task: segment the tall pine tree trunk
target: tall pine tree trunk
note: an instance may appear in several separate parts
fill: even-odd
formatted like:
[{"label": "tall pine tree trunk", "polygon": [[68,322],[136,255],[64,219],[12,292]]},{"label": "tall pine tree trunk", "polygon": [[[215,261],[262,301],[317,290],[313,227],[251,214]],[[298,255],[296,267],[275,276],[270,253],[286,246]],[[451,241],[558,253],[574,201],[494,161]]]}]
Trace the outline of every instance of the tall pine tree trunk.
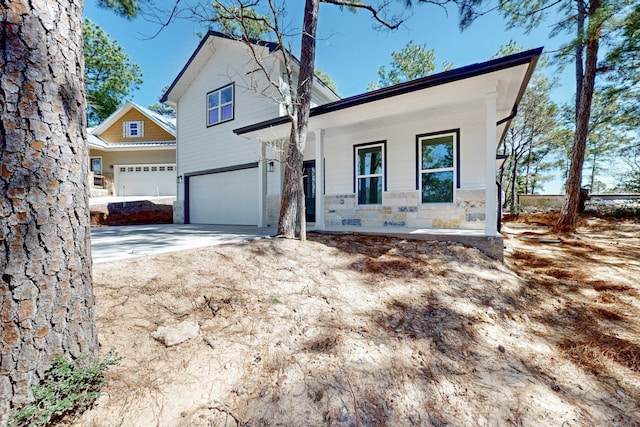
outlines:
[{"label": "tall pine tree trunk", "polygon": [[597,160],[597,153],[595,147],[594,149],[593,156],[593,160],[592,164],[590,182],[590,192],[593,193],[596,191],[595,186],[595,179],[597,168],[596,170]]},{"label": "tall pine tree trunk", "polygon": [[516,205],[517,207],[517,177],[518,159],[514,155],[513,162],[513,168],[511,172],[511,192],[510,213],[513,214],[517,213]]},{"label": "tall pine tree trunk", "polygon": [[83,77],[82,0],[31,1],[27,0],[0,0],[2,19],[0,34],[0,297],[1,316],[0,341],[0,416],[30,399],[30,387],[41,380],[53,357],[61,355],[70,358],[98,351],[94,314],[94,299],[91,282],[90,231],[88,204],[88,158]]},{"label": "tall pine tree trunk", "polygon": [[303,156],[308,130],[308,122],[311,106],[312,84],[313,86],[317,27],[319,6],[319,0],[306,0],[305,5],[300,62],[300,68],[295,106],[296,110],[295,119],[292,123],[292,131],[287,152],[286,167],[283,188],[283,193],[278,230],[278,234],[290,238],[295,236],[296,217],[301,217],[301,229],[300,234],[301,240],[306,238],[306,222],[303,217],[305,213],[304,204],[303,174]]},{"label": "tall pine tree trunk", "polygon": [[[569,171],[565,189],[565,196],[559,219],[554,230],[564,232],[575,232],[575,224],[579,205],[581,181],[588,134],[588,129],[596,75],[599,42],[602,24],[598,23],[588,30],[588,41],[586,45],[586,58],[584,68],[584,76],[580,84],[581,92],[577,95],[580,101],[577,106],[576,127]],[[593,0],[590,5],[588,13],[591,20],[601,4],[601,0]]]},{"label": "tall pine tree trunk", "polygon": [[285,168],[279,221],[278,226],[278,235],[288,238],[295,238],[300,192],[299,185],[300,180],[299,178],[302,173],[302,162],[298,146],[297,121],[295,112],[293,121],[292,119],[290,137],[285,156]]}]

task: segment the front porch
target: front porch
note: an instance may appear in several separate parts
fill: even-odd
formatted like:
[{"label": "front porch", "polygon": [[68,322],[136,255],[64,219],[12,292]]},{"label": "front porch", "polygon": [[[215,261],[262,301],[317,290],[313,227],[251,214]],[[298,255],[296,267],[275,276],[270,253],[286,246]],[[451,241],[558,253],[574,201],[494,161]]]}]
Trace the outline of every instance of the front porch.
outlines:
[{"label": "front porch", "polygon": [[400,227],[395,226],[389,227],[366,227],[340,226],[324,227],[316,229],[315,223],[307,224],[307,231],[325,234],[343,235],[354,234],[373,236],[383,236],[409,240],[417,240],[459,243],[468,246],[473,247],[478,249],[492,258],[503,261],[503,236],[498,233],[491,236],[485,234],[484,230],[478,229],[442,229],[422,228]]},{"label": "front porch", "polygon": [[90,170],[89,174],[88,181],[90,192],[90,197],[103,197],[108,196],[113,194],[113,178],[114,177],[100,174],[97,174]]}]

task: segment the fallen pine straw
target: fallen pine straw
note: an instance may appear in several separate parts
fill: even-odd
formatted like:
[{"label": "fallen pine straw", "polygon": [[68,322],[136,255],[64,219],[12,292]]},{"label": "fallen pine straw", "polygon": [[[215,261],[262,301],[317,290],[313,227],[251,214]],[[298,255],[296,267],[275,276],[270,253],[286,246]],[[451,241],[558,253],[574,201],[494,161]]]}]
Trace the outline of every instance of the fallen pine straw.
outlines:
[{"label": "fallen pine straw", "polygon": [[[476,250],[452,244],[354,236],[311,236],[308,242],[269,239],[238,245],[227,245],[94,266],[101,349],[114,349],[126,359],[111,371],[105,397],[76,423],[82,426],[185,426],[232,425],[255,426],[352,425],[367,426],[498,425],[631,426],[640,424],[639,324],[640,308],[637,300],[640,240],[636,223],[616,222],[607,231],[587,229],[557,245],[539,245],[518,237],[523,232],[547,233],[542,227],[506,229],[506,243],[513,252],[502,265]],[[158,327],[188,320],[200,323],[200,337],[167,349],[148,336]],[[629,236],[612,244],[606,233]]]}]

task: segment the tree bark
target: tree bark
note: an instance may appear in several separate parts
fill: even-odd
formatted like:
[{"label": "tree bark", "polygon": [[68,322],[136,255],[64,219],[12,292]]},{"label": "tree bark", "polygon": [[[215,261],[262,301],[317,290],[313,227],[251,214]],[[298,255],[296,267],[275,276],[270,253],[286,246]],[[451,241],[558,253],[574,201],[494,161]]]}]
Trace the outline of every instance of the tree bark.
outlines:
[{"label": "tree bark", "polygon": [[90,232],[88,201],[88,150],[86,142],[85,94],[83,81],[82,0],[33,1],[23,0],[0,0],[2,19],[0,31],[0,228],[0,304],[2,312],[0,334],[0,416],[31,399],[30,387],[41,380],[53,357],[61,355],[71,359],[86,353],[95,353],[98,347],[91,279]]},{"label": "tree bark", "polygon": [[308,123],[311,105],[312,86],[313,86],[317,28],[319,5],[319,0],[306,0],[305,5],[300,62],[300,67],[295,105],[296,111],[294,115],[295,119],[292,123],[292,130],[288,149],[285,174],[283,186],[283,193],[278,230],[279,235],[290,238],[295,236],[296,219],[300,217],[300,235],[303,240],[306,236],[306,222],[303,217],[305,213],[304,205],[303,172],[303,157],[308,129]]},{"label": "tree bark", "polygon": [[576,55],[575,62],[576,66],[575,70],[576,84],[575,115],[577,121],[577,114],[579,107],[582,93],[582,89],[584,74],[584,39],[585,35],[584,30],[584,26],[586,15],[586,8],[584,0],[576,0],[577,8],[577,34],[579,41],[576,45],[575,49]]},{"label": "tree bark", "polygon": [[592,194],[596,191],[595,186],[596,164],[597,166],[597,153],[594,147],[593,157],[593,161],[591,170],[590,185],[590,190],[589,190]]},{"label": "tree bark", "polygon": [[510,214],[516,214],[517,212],[516,208],[517,204],[517,178],[518,158],[514,156],[513,159],[513,167],[511,177],[511,193]]},{"label": "tree bark", "polygon": [[[576,127],[569,171],[565,189],[565,197],[558,222],[555,227],[556,232],[574,232],[579,203],[582,173],[586,149],[592,100],[594,91],[600,33],[602,24],[598,24],[591,30],[586,47],[586,58],[583,77],[579,97],[580,101],[576,116]],[[601,0],[592,0],[589,10],[589,17],[593,16],[601,4]]]},{"label": "tree bark", "polygon": [[298,149],[297,114],[295,113],[291,125],[291,133],[285,156],[285,169],[282,194],[281,205],[278,227],[278,235],[287,238],[295,238],[300,192],[300,176],[302,173],[302,161],[300,158],[300,150]]}]

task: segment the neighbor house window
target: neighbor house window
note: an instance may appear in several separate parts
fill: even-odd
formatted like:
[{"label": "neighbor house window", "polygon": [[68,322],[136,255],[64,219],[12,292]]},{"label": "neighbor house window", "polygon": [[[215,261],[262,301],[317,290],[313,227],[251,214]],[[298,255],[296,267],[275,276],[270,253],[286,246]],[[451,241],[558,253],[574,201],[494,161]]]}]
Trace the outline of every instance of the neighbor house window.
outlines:
[{"label": "neighbor house window", "polygon": [[209,126],[231,120],[234,118],[234,84],[230,85],[214,91],[207,94],[207,126]]},{"label": "neighbor house window", "polygon": [[102,158],[100,157],[91,157],[90,160],[90,171],[98,175],[102,174]]},{"label": "neighbor house window", "polygon": [[381,204],[384,180],[385,163],[385,142],[355,146],[355,184],[358,204]]},{"label": "neighbor house window", "polygon": [[124,121],[123,124],[123,137],[128,138],[144,137],[144,121]]},{"label": "neighbor house window", "polygon": [[442,134],[418,137],[418,152],[419,182],[421,193],[421,199],[422,203],[453,203],[454,197],[456,154],[456,134],[451,133],[447,134]]}]

